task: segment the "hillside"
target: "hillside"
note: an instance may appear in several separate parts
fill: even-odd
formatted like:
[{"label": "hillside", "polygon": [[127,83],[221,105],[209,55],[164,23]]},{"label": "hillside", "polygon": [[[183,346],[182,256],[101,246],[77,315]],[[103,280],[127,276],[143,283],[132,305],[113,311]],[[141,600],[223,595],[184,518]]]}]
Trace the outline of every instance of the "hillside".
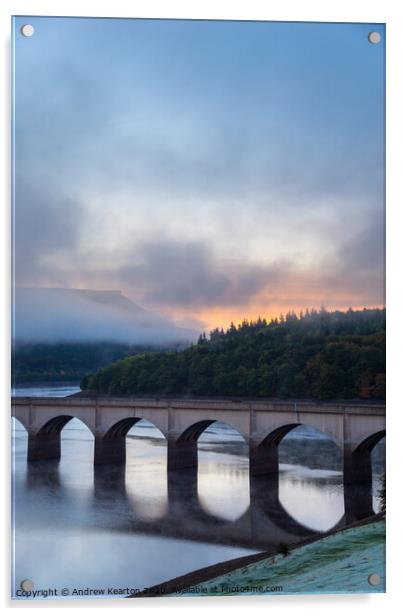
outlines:
[{"label": "hillside", "polygon": [[[67,342],[63,343],[19,343],[14,346],[12,353],[12,386],[40,383],[64,382],[77,383],[89,372],[96,371],[116,360],[141,352],[155,350],[155,347],[108,342]],[[157,347],[160,351],[163,347]]]},{"label": "hillside", "polygon": [[263,319],[253,322],[245,321],[237,327],[233,325],[226,331],[215,329],[208,337],[203,334],[195,344],[181,351],[143,353],[120,360],[83,379],[81,388],[101,393],[118,394],[153,394],[216,396],[289,397],[325,399],[346,398],[384,399],[385,395],[385,310],[377,309],[344,312],[308,311],[298,316],[292,313],[269,322]]}]

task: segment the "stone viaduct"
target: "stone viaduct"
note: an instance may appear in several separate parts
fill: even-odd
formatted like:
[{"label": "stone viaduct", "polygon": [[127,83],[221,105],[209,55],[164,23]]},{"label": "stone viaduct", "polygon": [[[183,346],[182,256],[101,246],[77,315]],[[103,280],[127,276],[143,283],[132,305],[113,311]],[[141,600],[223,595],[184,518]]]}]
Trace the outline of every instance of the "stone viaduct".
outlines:
[{"label": "stone viaduct", "polygon": [[351,485],[372,481],[371,450],[386,433],[385,404],[347,403],[328,403],[300,401],[281,401],[275,400],[235,401],[219,399],[183,399],[96,396],[73,396],[64,398],[12,397],[12,416],[18,419],[28,432],[28,461],[60,458],[61,445],[61,430],[73,418],[78,418],[87,426],[94,436],[94,465],[124,464],[126,436],[131,427],[143,418],[149,420],[160,430],[167,440],[167,465],[168,471],[197,467],[197,439],[206,428],[215,421],[223,422],[237,430],[245,439],[249,446],[250,476],[278,475],[278,446],[283,437],[291,430],[300,425],[311,426],[329,436],[343,450],[344,468],[344,485]]}]

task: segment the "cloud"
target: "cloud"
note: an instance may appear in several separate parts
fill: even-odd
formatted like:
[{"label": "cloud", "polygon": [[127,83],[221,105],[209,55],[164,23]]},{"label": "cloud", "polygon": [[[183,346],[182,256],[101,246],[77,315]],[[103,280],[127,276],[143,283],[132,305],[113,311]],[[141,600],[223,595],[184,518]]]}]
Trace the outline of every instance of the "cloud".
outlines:
[{"label": "cloud", "polygon": [[137,291],[147,304],[175,307],[185,307],[245,305],[251,300],[264,288],[271,284],[279,284],[287,273],[289,266],[283,263],[265,266],[234,259],[222,260],[216,256],[212,245],[201,241],[169,240],[165,238],[159,241],[140,243],[127,259],[128,264],[116,270],[104,273],[108,278],[127,288]]},{"label": "cloud", "polygon": [[47,288],[17,288],[14,321],[14,339],[18,342],[54,342],[61,341],[78,342],[117,341],[129,344],[145,344],[149,345],[168,344],[194,341],[198,331],[178,327],[171,321],[156,314],[146,311],[126,298],[118,291],[94,291],[73,289]]},{"label": "cloud", "polygon": [[336,278],[331,280],[330,291],[333,286],[344,291],[345,295],[352,297],[352,304],[360,302],[365,305],[384,305],[385,301],[385,222],[382,213],[378,211],[371,216],[361,221],[355,234],[347,241],[342,243],[338,251],[338,260],[335,265]]},{"label": "cloud", "polygon": [[[178,319],[200,318],[201,311],[220,309],[248,312],[257,306],[298,307],[325,304],[365,305],[383,302],[383,150],[382,79],[368,79],[375,72],[381,77],[381,48],[369,57],[364,26],[299,26],[291,25],[215,24],[172,22],[54,20],[37,17],[39,35],[28,42],[16,37],[16,136],[15,251],[16,280],[19,285],[119,288],[142,305]],[[302,30],[311,32],[304,40],[301,56]],[[345,41],[335,48],[335,39]]]},{"label": "cloud", "polygon": [[383,212],[379,211],[359,221],[358,228],[354,237],[347,242],[343,242],[340,248],[339,255],[347,268],[351,267],[362,272],[369,271],[375,273],[383,272],[385,261],[385,222]]},{"label": "cloud", "polygon": [[49,278],[57,280],[60,274],[57,262],[60,255],[65,254],[72,254],[76,251],[79,241],[80,222],[82,215],[82,207],[73,199],[68,197],[49,183],[45,183],[39,187],[37,183],[17,176],[15,194],[14,226],[15,232],[14,252],[15,258],[15,277],[18,285],[34,284]]},{"label": "cloud", "polygon": [[301,263],[285,259],[258,263],[236,257],[224,259],[217,255],[214,242],[161,238],[157,241],[139,243],[126,257],[124,266],[104,273],[110,281],[117,281],[119,285],[142,298],[146,305],[161,306],[176,309],[230,307],[246,309],[260,301],[278,304],[283,301],[286,307],[302,307],[318,306],[323,302],[329,305],[382,305],[384,301],[383,281],[384,277],[384,237],[382,216],[374,216],[365,222],[359,221],[358,230],[349,229],[350,238],[339,245],[335,244],[326,255]]}]

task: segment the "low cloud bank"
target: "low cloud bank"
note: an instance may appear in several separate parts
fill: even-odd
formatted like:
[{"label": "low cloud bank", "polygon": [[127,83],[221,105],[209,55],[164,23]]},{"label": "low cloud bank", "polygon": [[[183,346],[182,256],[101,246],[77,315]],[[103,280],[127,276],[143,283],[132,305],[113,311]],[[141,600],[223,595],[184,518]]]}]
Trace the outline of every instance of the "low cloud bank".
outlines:
[{"label": "low cloud bank", "polygon": [[118,291],[99,291],[75,289],[40,288],[17,288],[15,292],[13,337],[15,342],[106,341],[115,341],[133,344],[145,344],[154,345],[190,342],[196,339],[198,331],[178,327],[170,321],[145,310],[132,302]]}]

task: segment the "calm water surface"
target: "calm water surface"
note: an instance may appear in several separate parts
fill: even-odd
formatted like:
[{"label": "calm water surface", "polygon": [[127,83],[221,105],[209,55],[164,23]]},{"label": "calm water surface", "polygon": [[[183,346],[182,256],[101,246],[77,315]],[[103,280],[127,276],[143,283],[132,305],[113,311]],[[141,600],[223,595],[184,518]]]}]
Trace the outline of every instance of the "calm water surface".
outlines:
[{"label": "calm water surface", "polygon": [[[278,545],[282,541],[291,544],[317,532],[330,529],[343,517],[344,509],[340,454],[334,444],[317,432],[303,426],[291,432],[281,444],[278,499],[269,484],[260,482],[258,496],[250,495],[247,445],[234,429],[217,422],[208,428],[199,439],[199,474],[181,471],[168,482],[166,468],[166,446],[164,436],[151,424],[142,419],[127,435],[127,462],[125,470],[117,471],[112,468],[93,469],[93,436],[79,420],[72,419],[62,431],[62,455],[59,463],[48,462],[26,465],[27,434],[21,424],[14,422],[13,498],[14,502],[14,542],[13,597],[24,579],[33,579],[36,589],[56,589],[71,597],[74,589],[141,589],[202,567]],[[63,396],[76,392],[78,388],[64,386],[16,390],[14,395]],[[378,510],[379,475],[382,470],[382,442],[375,453],[374,508]]]}]

